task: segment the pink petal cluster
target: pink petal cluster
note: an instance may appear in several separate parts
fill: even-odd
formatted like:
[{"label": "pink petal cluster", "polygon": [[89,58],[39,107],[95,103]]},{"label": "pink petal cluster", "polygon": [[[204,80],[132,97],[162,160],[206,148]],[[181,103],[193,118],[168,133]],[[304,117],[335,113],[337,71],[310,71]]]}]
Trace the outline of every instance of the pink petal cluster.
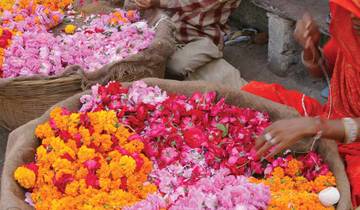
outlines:
[{"label": "pink petal cluster", "polygon": [[[14,8],[14,12],[6,10],[2,13],[2,21],[3,19],[2,27],[17,31],[24,32],[45,32],[49,29],[61,23],[64,18],[64,14],[60,11],[48,10],[45,6],[41,5],[36,6],[34,11],[32,5],[29,5],[28,8],[20,9],[15,6]],[[22,19],[24,20],[16,21],[16,16],[20,15],[24,18]]]},{"label": "pink petal cluster", "polygon": [[145,82],[141,81],[136,81],[129,89],[129,99],[131,103],[136,104],[140,104],[142,103],[146,104],[155,105],[164,102],[167,98],[167,93],[156,86],[154,87],[149,87]]},{"label": "pink petal cluster", "polygon": [[131,23],[122,25],[119,29],[111,26],[106,21],[111,15],[104,15],[95,18],[90,21],[89,25],[80,30],[73,35],[66,35],[64,34],[57,36],[45,30],[38,31],[30,30],[23,33],[23,35],[14,37],[10,46],[5,52],[5,60],[3,66],[3,77],[10,78],[21,76],[28,76],[40,74],[49,76],[61,74],[68,65],[79,65],[86,71],[93,71],[99,69],[104,65],[115,61],[119,61],[132,55],[136,54],[149,46],[155,35],[154,31],[144,23],[140,27],[138,23]]},{"label": "pink petal cluster", "polygon": [[[233,174],[242,175],[262,174],[264,169],[261,162],[254,159],[255,153],[253,149],[256,136],[262,133],[265,128],[270,124],[269,116],[256,110],[240,108],[226,104],[224,98],[216,102],[216,94],[212,92],[203,94],[195,93],[190,97],[174,94],[170,95],[156,87],[149,87],[142,82],[135,82],[129,89],[121,88],[109,95],[108,86],[94,86],[93,95],[82,96],[81,102],[85,105],[80,110],[85,111],[93,111],[99,109],[111,109],[117,111],[121,122],[134,128],[140,136],[145,144],[145,153],[149,156],[157,159],[160,168],[179,158],[181,151],[191,148],[199,150],[209,167],[216,169],[223,168],[229,168]],[[173,154],[169,152],[171,147],[179,153]]]},{"label": "pink petal cluster", "polygon": [[269,188],[261,184],[254,184],[249,182],[245,176],[234,176],[229,174],[229,171],[225,170],[218,170],[214,176],[201,179],[193,185],[189,186],[186,190],[186,194],[184,197],[180,197],[168,210],[181,210],[186,209],[199,210],[203,209],[214,210],[234,210],[241,207],[247,210],[256,210],[267,209],[267,206],[270,199],[270,192]]}]

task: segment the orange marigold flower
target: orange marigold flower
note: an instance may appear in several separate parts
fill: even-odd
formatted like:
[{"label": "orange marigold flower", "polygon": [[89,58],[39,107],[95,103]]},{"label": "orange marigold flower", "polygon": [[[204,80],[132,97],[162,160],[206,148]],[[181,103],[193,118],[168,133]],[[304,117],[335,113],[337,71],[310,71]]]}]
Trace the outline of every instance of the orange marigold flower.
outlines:
[{"label": "orange marigold flower", "polygon": [[124,156],[122,156],[119,161],[111,161],[110,166],[111,173],[114,178],[120,178],[124,176],[129,177],[135,172],[136,166],[136,162],[133,158],[126,155]]},{"label": "orange marigold flower", "polygon": [[14,177],[20,185],[26,189],[29,189],[34,187],[35,186],[36,176],[35,172],[27,168],[22,166],[17,168],[14,173]]},{"label": "orange marigold flower", "polygon": [[78,195],[78,191],[80,186],[79,187],[79,183],[78,181],[74,181],[66,185],[65,192],[67,194],[71,196],[76,196]]},{"label": "orange marigold flower", "polygon": [[124,149],[130,152],[131,153],[140,153],[144,148],[144,143],[138,140],[134,140],[130,142],[125,145],[124,144]]},{"label": "orange marigold flower", "polygon": [[83,145],[79,150],[77,155],[80,162],[85,162],[86,160],[90,160],[94,158],[95,156],[95,150],[87,147]]},{"label": "orange marigold flower", "polygon": [[49,123],[47,122],[38,126],[37,127],[35,130],[35,134],[38,138],[42,139],[47,138],[54,136],[54,133]]},{"label": "orange marigold flower", "polygon": [[280,167],[276,167],[276,169],[275,167],[272,173],[272,174],[274,177],[283,178],[285,174],[283,169]]},{"label": "orange marigold flower", "polygon": [[299,174],[299,173],[303,167],[303,166],[302,162],[295,159],[293,159],[288,162],[288,166],[285,169],[285,174],[290,176],[294,176],[298,174]]}]

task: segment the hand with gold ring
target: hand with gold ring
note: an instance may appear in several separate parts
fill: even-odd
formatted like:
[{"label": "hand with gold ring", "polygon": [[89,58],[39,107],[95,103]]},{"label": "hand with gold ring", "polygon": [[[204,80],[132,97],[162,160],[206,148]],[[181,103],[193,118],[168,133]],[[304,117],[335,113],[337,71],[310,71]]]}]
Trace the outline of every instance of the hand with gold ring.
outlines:
[{"label": "hand with gold ring", "polygon": [[272,148],[274,149],[266,157],[272,157],[275,155],[297,143],[299,141],[307,137],[314,137],[317,133],[319,121],[315,118],[311,118],[303,117],[301,118],[297,118],[282,120],[278,121],[274,123],[265,130],[264,134],[256,139],[256,143],[255,147],[257,151],[257,156],[261,157],[268,151]]}]

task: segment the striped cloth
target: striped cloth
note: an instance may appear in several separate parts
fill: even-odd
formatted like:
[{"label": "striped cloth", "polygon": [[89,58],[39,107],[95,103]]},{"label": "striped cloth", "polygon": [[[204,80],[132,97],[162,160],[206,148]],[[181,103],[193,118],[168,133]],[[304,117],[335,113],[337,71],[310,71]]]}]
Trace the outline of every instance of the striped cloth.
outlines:
[{"label": "striped cloth", "polygon": [[160,0],[160,7],[165,9],[171,12],[172,17],[177,29],[176,39],[181,43],[188,43],[200,37],[208,37],[212,39],[215,44],[222,48],[223,46],[223,36],[228,32],[228,28],[226,24],[231,13],[235,9],[239,6],[241,0]]}]

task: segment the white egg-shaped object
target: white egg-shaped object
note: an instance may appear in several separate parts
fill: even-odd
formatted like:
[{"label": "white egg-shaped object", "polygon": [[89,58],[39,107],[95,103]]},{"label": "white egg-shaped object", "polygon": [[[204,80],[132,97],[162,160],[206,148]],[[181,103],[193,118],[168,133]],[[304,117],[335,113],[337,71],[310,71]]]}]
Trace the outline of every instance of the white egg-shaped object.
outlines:
[{"label": "white egg-shaped object", "polygon": [[338,203],[340,199],[340,194],[337,188],[333,187],[329,187],[323,190],[319,193],[319,199],[322,204],[327,207],[333,206],[334,205]]}]

